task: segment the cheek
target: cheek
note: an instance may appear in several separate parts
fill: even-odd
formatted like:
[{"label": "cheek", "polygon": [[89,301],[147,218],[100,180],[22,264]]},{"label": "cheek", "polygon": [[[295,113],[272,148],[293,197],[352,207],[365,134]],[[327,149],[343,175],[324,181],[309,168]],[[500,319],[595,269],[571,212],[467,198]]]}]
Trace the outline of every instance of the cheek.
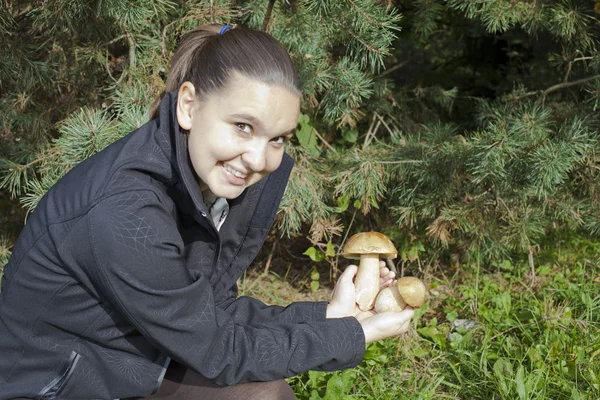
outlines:
[{"label": "cheek", "polygon": [[284,151],[282,150],[284,149],[271,149],[270,152],[268,159],[267,158],[266,172],[272,172],[276,170],[280,165],[282,161]]}]

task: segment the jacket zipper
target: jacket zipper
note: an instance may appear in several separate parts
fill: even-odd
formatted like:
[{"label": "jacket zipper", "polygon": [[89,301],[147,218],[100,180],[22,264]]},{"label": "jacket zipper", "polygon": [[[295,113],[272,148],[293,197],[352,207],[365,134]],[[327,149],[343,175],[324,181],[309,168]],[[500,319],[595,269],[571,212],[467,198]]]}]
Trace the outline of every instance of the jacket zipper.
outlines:
[{"label": "jacket zipper", "polygon": [[72,374],[78,362],[81,357],[81,355],[74,351],[72,351],[70,357],[64,365],[59,374],[56,378],[40,391],[36,398],[42,400],[50,399],[54,399],[59,393]]}]

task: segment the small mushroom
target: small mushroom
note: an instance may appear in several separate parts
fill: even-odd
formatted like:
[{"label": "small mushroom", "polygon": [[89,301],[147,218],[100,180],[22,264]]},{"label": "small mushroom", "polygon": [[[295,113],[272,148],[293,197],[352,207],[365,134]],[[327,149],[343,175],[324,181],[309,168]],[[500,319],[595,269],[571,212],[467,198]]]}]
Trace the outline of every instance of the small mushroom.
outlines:
[{"label": "small mushroom", "polygon": [[415,277],[403,277],[397,281],[398,290],[404,301],[409,305],[416,308],[421,307],[424,303],[426,299],[426,288],[422,281]]},{"label": "small mushroom", "polygon": [[397,285],[392,285],[380,291],[376,298],[375,305],[375,310],[377,313],[388,312],[399,312],[403,310],[407,305],[402,298],[398,290]]},{"label": "small mushroom", "polygon": [[383,234],[376,232],[364,232],[353,235],[347,242],[342,251],[343,256],[350,259],[360,259],[357,275],[355,279],[356,299],[359,308],[363,311],[371,310],[374,306],[375,300],[379,291],[379,282],[380,278],[379,263],[379,257],[390,258],[397,258],[397,251],[392,242]]},{"label": "small mushroom", "polygon": [[393,285],[381,290],[376,299],[375,306],[375,311],[378,313],[390,311],[395,312],[401,311],[408,305],[415,308],[421,307],[424,303],[426,298],[426,287],[418,278],[412,277],[405,277],[398,280],[396,285]]}]

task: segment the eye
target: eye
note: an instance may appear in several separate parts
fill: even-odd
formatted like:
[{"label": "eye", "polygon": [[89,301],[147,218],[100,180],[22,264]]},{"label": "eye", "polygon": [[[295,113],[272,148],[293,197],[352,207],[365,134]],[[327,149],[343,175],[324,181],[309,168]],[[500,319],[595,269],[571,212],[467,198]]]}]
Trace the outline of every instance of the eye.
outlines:
[{"label": "eye", "polygon": [[287,136],[280,136],[271,140],[271,142],[278,145],[282,145],[288,142],[290,138]]},{"label": "eye", "polygon": [[235,123],[235,124],[239,131],[243,132],[247,134],[251,134],[253,130],[251,125],[244,123]]}]

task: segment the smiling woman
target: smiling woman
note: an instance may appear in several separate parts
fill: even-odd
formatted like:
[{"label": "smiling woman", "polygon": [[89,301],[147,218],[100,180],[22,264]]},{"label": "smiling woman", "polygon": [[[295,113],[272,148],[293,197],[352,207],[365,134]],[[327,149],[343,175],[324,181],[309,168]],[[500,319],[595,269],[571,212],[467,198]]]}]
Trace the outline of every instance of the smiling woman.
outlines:
[{"label": "smiling woman", "polygon": [[179,91],[177,106],[177,119],[180,126],[189,132],[189,150],[191,162],[200,180],[200,184],[204,197],[212,195],[229,199],[235,199],[248,187],[256,183],[280,166],[284,152],[284,144],[291,136],[295,130],[299,112],[300,98],[285,87],[262,83],[235,72],[224,88],[201,99],[196,96],[194,84],[187,82],[183,83]]},{"label": "smiling woman", "polygon": [[[283,379],[311,369],[332,370],[354,367],[361,361],[366,343],[407,331],[412,309],[397,313],[362,313],[356,308],[354,282],[357,267],[351,266],[341,275],[330,302],[293,303],[287,307],[269,306],[249,297],[238,297],[236,282],[257,254],[273,222],[293,164],[284,147],[295,131],[300,105],[300,87],[290,57],[276,40],[265,32],[210,25],[186,34],[175,54],[164,92],[152,107],[150,122],[76,166],[49,190],[27,222],[5,269],[0,302],[0,398],[81,399],[155,398],[168,399],[294,399],[294,393]],[[387,282],[394,278],[382,265],[380,278]]]}]

